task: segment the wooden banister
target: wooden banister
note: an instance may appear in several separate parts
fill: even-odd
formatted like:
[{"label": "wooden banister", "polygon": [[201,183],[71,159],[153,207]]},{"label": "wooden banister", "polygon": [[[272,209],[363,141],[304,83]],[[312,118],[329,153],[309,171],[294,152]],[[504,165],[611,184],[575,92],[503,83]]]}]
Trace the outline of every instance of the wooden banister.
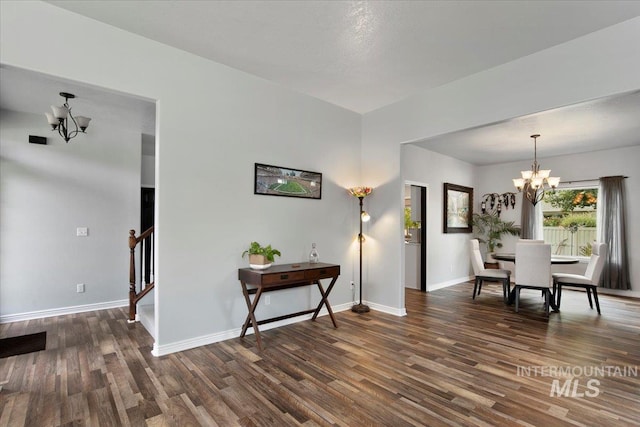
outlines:
[{"label": "wooden banister", "polygon": [[[136,319],[137,303],[154,288],[153,270],[154,260],[152,247],[154,227],[152,226],[138,236],[135,235],[135,230],[129,230],[128,244],[130,252],[129,281],[129,322],[134,322]],[[136,267],[135,269],[136,247],[140,244],[141,248],[140,252],[141,266],[140,276],[142,281],[145,285],[141,287],[140,292],[137,291],[136,282]]]}]

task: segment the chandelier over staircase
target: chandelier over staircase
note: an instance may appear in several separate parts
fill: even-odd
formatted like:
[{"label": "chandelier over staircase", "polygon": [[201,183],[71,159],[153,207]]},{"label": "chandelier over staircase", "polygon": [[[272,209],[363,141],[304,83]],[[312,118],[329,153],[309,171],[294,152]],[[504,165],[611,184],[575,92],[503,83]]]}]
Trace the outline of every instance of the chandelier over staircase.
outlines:
[{"label": "chandelier over staircase", "polygon": [[[68,103],[68,99],[76,98],[74,94],[64,92],[60,92],[60,96],[66,99],[62,106],[51,106],[52,112],[54,113],[45,113],[52,130],[57,130],[61,137],[68,143],[69,141],[80,133],[85,133],[91,119],[87,117],[81,116],[74,117],[71,113],[71,108]],[[73,124],[73,129],[69,128]]]}]

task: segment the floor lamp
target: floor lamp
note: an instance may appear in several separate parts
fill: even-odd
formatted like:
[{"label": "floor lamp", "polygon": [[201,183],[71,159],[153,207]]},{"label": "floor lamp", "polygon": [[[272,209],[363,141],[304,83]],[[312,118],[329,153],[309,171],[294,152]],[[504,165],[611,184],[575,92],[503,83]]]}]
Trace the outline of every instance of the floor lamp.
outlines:
[{"label": "floor lamp", "polygon": [[368,222],[370,218],[369,214],[363,210],[363,198],[372,193],[372,188],[368,187],[354,187],[349,189],[350,194],[358,198],[359,200],[360,211],[359,222],[360,227],[358,236],[359,248],[359,304],[354,304],[351,309],[353,312],[360,313],[365,313],[370,311],[369,307],[362,303],[362,245],[365,240],[362,231],[363,222]]}]

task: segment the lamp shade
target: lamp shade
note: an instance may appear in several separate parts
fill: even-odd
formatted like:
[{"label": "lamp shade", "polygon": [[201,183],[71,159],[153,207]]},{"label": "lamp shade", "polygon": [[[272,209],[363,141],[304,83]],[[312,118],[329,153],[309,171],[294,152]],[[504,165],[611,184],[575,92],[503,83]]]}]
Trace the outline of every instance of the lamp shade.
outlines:
[{"label": "lamp shade", "polygon": [[48,123],[51,125],[58,125],[59,121],[58,119],[54,117],[52,113],[47,112],[45,115],[47,118]]},{"label": "lamp shade", "polygon": [[75,118],[78,125],[81,129],[83,131],[85,131],[88,126],[91,119],[91,118],[86,117],[82,116],[78,116]]},{"label": "lamp shade", "polygon": [[68,114],[69,110],[67,107],[63,106],[51,106],[51,108],[53,112],[54,117],[58,119],[66,119],[66,118]]},{"label": "lamp shade", "polygon": [[512,179],[514,185],[518,190],[522,190],[524,187],[524,179],[520,178],[514,178],[516,179]]},{"label": "lamp shade", "polygon": [[372,191],[372,187],[367,187],[362,186],[358,187],[353,187],[348,189],[349,193],[354,196],[359,198],[368,196]]},{"label": "lamp shade", "polygon": [[549,177],[548,176],[547,181],[550,187],[555,189],[559,184],[560,182],[560,177]]}]

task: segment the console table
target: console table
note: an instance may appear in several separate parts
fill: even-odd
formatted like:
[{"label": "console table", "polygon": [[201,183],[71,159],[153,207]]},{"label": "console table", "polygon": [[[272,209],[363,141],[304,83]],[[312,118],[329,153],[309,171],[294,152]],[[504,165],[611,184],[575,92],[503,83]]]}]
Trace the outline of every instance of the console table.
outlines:
[{"label": "console table", "polygon": [[[258,326],[264,324],[306,314],[313,313],[312,320],[316,319],[323,305],[327,308],[329,314],[333,324],[337,329],[337,324],[329,302],[328,297],[340,273],[340,266],[335,264],[303,262],[299,263],[276,265],[264,270],[258,270],[247,268],[238,269],[238,276],[248,310],[248,314],[242,328],[240,337],[244,337],[249,326],[253,327],[259,349],[262,350],[262,344]],[[255,317],[255,312],[262,293],[312,285],[316,284],[321,295],[321,301],[316,308],[258,321]],[[322,279],[331,279],[329,286],[325,291],[320,281]],[[249,295],[255,295],[252,302]]]}]

